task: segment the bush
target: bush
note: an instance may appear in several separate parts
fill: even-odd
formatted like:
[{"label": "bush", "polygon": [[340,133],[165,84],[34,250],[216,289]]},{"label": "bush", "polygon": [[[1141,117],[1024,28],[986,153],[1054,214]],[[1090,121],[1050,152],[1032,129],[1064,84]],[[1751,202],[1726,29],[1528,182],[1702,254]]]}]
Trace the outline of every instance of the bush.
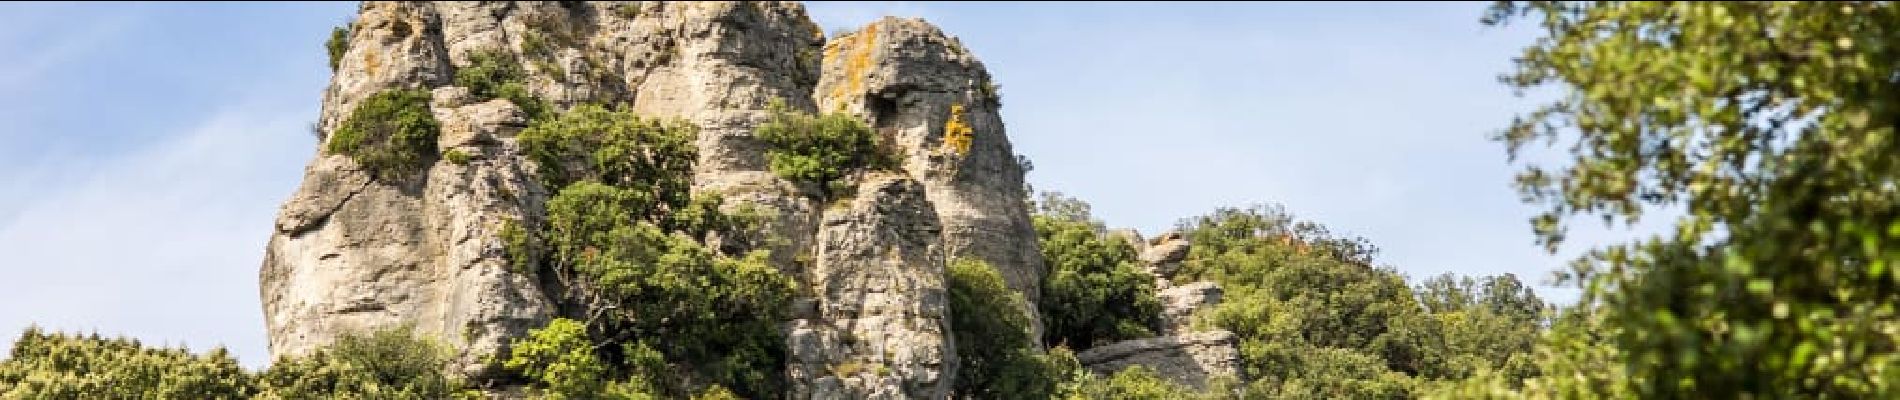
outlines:
[{"label": "bush", "polygon": [[503,51],[491,50],[469,53],[469,65],[456,69],[453,80],[455,85],[468,88],[473,96],[480,99],[507,99],[523,111],[530,121],[538,121],[553,116],[555,111],[552,105],[532,94],[525,84],[527,73],[515,57]]},{"label": "bush", "polygon": [[175,399],[247,399],[254,391],[251,378],[221,346],[203,355],[194,355],[181,348],[152,349],[128,338],[103,339],[96,335],[86,336],[44,333],[35,327],[29,327],[13,345],[10,357],[0,362],[0,399],[129,399],[152,398]]},{"label": "bush", "polygon": [[[715,397],[719,387],[746,397],[776,397],[781,390],[785,348],[776,324],[786,318],[794,282],[766,263],[765,251],[754,251],[739,257],[703,245],[714,233],[730,233],[721,237],[743,237],[750,218],[722,214],[718,197],[691,194],[694,128],[689,125],[642,118],[624,110],[614,111],[595,105],[581,105],[562,115],[536,122],[518,136],[526,153],[540,165],[543,184],[557,193],[546,203],[546,222],[535,230],[507,234],[512,254],[526,254],[529,260],[516,259],[516,265],[540,265],[567,289],[562,300],[596,316],[586,328],[595,339],[596,355],[612,367],[611,376],[633,378],[627,393],[657,393],[676,398],[704,391]],[[623,347],[601,345],[638,337],[643,346]]]},{"label": "bush", "polygon": [[657,201],[670,207],[683,207],[689,199],[692,169],[697,153],[694,143],[698,131],[691,124],[641,117],[626,110],[611,110],[598,105],[587,104],[577,106],[557,117],[534,123],[517,136],[525,153],[539,165],[541,178],[552,189],[584,180],[631,188],[661,196]]},{"label": "bush", "polygon": [[897,165],[896,158],[882,147],[877,136],[865,123],[847,114],[834,113],[817,116],[794,111],[782,102],[774,100],[768,107],[772,115],[771,119],[757,128],[757,137],[769,146],[767,150],[771,170],[780,177],[791,181],[818,183],[823,187],[853,171],[871,169],[894,169]]},{"label": "bush", "polygon": [[1026,303],[1021,296],[1008,288],[1000,274],[984,262],[961,258],[950,265],[947,284],[951,302],[952,329],[961,366],[958,372],[955,391],[960,395],[977,398],[1046,398],[1054,394],[1060,382],[1072,372],[1055,359],[1038,351],[1030,331],[1030,318],[1025,309]]},{"label": "bush", "polygon": [[[599,327],[614,337],[637,337],[649,340],[673,362],[707,380],[755,397],[776,392],[780,384],[777,369],[783,362],[784,344],[775,324],[785,317],[794,283],[766,263],[763,251],[741,258],[724,257],[684,234],[669,234],[657,223],[627,217],[653,214],[654,194],[586,181],[565,188],[548,203],[547,238],[557,276],[565,278],[567,286],[580,289],[575,303],[608,306]],[[687,388],[669,385],[678,393]]]},{"label": "bush", "polygon": [[348,43],[350,32],[350,26],[347,25],[334,28],[331,35],[325,44],[328,56],[328,67],[334,71],[339,67],[341,59],[348,50]]},{"label": "bush", "polygon": [[450,357],[449,350],[441,344],[414,336],[413,329],[405,327],[372,331],[366,334],[346,334],[338,337],[332,344],[300,358],[280,359],[260,376],[259,386],[263,389],[258,398],[275,399],[354,398],[396,399],[439,399],[478,396],[444,372]]},{"label": "bush", "polygon": [[431,93],[423,89],[390,89],[376,93],[361,101],[336,129],[327,144],[326,150],[332,154],[346,154],[378,180],[389,181],[399,180],[418,173],[437,157],[436,141],[440,128],[429,108]]},{"label": "bush", "polygon": [[1141,270],[1133,247],[1122,241],[1106,237],[1088,223],[1045,215],[1035,215],[1033,220],[1049,270],[1044,278],[1040,308],[1045,328],[1043,342],[1049,346],[1066,345],[1085,348],[1122,340],[1152,336],[1163,306],[1156,296],[1152,276]]},{"label": "bush", "polygon": [[1168,381],[1145,367],[1138,365],[1120,370],[1107,378],[1084,377],[1081,383],[1077,384],[1075,390],[1062,396],[1066,400],[1165,400],[1190,399],[1200,397],[1190,388]]}]

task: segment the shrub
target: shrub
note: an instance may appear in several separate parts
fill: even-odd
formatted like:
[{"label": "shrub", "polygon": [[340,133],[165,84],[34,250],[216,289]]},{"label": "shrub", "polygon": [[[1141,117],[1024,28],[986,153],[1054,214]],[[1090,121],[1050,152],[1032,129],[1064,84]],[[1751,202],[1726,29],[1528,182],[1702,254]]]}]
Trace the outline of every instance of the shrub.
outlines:
[{"label": "shrub", "polygon": [[333,154],[347,154],[379,180],[390,181],[410,176],[422,170],[437,157],[436,140],[440,128],[429,108],[431,93],[423,89],[389,89],[376,93],[361,101],[335,130],[327,145],[327,151]]},{"label": "shrub", "polygon": [[1134,248],[1125,242],[1106,237],[1088,222],[1037,214],[1033,220],[1049,270],[1044,278],[1040,308],[1045,326],[1043,342],[1051,346],[1061,344],[1086,348],[1115,341],[1152,336],[1163,305],[1156,296],[1152,277],[1140,269]]},{"label": "shrub", "polygon": [[396,399],[439,399],[477,396],[443,371],[450,359],[449,350],[441,344],[414,336],[413,328],[379,329],[365,334],[347,334],[339,336],[334,342],[303,357],[280,359],[260,376],[261,398],[271,399],[356,398]]},{"label": "shrub", "polygon": [[610,110],[599,105],[583,104],[548,120],[536,122],[518,135],[518,140],[527,155],[539,164],[541,179],[553,189],[584,180],[591,180],[606,184],[633,188],[660,196],[658,202],[674,208],[684,207],[689,198],[692,165],[696,158],[696,129],[689,124],[640,117],[627,110]]},{"label": "shrub", "polygon": [[896,158],[882,149],[878,138],[865,123],[847,114],[834,113],[817,116],[794,111],[782,102],[774,100],[768,107],[772,115],[771,119],[757,128],[757,137],[769,146],[767,151],[771,170],[780,177],[792,181],[818,183],[823,187],[853,171],[869,169],[896,169]]},{"label": "shrub", "polygon": [[536,121],[553,116],[555,110],[552,105],[532,94],[525,84],[526,72],[516,58],[505,52],[494,50],[473,52],[469,54],[469,65],[456,69],[454,76],[454,85],[469,88],[471,95],[481,99],[507,99],[521,109],[530,121]]},{"label": "shrub", "polygon": [[1066,399],[1079,400],[1167,400],[1188,399],[1200,397],[1189,388],[1164,379],[1152,371],[1140,365],[1136,365],[1121,370],[1106,378],[1086,377],[1073,391],[1062,396]]},{"label": "shrub", "polygon": [[445,153],[444,157],[451,162],[460,165],[465,165],[471,161],[471,155],[459,149],[451,149]]},{"label": "shrub", "polygon": [[348,43],[350,32],[350,26],[347,25],[334,28],[331,35],[325,44],[328,57],[328,67],[334,71],[339,67],[341,59],[348,50]]},{"label": "shrub", "polygon": [[148,349],[136,340],[124,338],[103,339],[96,335],[86,336],[44,333],[35,327],[29,327],[13,345],[10,357],[0,361],[0,399],[129,399],[152,398],[177,399],[247,399],[254,390],[250,377],[221,346],[203,355],[194,355],[181,348]]},{"label": "shrub", "polygon": [[1000,274],[984,262],[961,258],[949,265],[947,286],[950,297],[952,328],[962,366],[958,371],[955,389],[959,395],[977,398],[1046,398],[1054,394],[1060,382],[1071,373],[1055,359],[1038,351],[1030,331],[1030,321],[1023,298],[1007,287]]},{"label": "shrub", "polygon": [[[615,369],[610,375],[635,380],[619,383],[631,393],[658,393],[675,399],[719,387],[749,398],[778,396],[785,353],[777,324],[785,318],[794,287],[791,280],[766,263],[765,251],[752,251],[739,258],[703,243],[719,231],[743,237],[751,218],[721,213],[717,196],[694,196],[691,192],[695,129],[684,123],[669,123],[595,105],[582,105],[556,117],[536,122],[518,136],[526,153],[540,165],[540,177],[555,194],[546,204],[547,221],[537,231],[509,235],[512,247],[535,250],[512,252],[536,259],[568,290],[561,300],[596,315],[586,327],[596,340],[596,355]],[[641,346],[602,346],[609,341],[640,337]]]}]

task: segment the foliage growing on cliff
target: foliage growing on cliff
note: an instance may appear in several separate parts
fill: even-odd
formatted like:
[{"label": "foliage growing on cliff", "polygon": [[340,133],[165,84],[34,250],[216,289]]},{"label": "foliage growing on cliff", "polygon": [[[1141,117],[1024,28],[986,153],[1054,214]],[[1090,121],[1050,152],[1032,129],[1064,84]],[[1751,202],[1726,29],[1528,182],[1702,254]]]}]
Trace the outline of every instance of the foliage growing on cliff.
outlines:
[{"label": "foliage growing on cliff", "polygon": [[1022,296],[1007,287],[1001,275],[985,262],[960,258],[949,265],[946,285],[950,296],[951,325],[956,342],[957,355],[962,364],[956,380],[956,392],[961,396],[976,398],[1048,398],[1056,393],[1059,383],[1073,374],[1073,361],[1065,364],[1038,350],[1031,333],[1031,322],[1026,303]]},{"label": "foliage growing on cliff", "polygon": [[527,74],[516,57],[506,52],[496,50],[475,51],[468,54],[469,65],[456,68],[453,79],[454,85],[470,89],[470,94],[479,99],[506,99],[517,106],[532,122],[548,118],[558,111],[546,101],[536,96],[527,88],[525,81]]},{"label": "foliage growing on cliff", "polygon": [[341,59],[348,50],[348,43],[350,32],[350,25],[334,27],[329,38],[325,43],[328,59],[328,66],[333,72],[339,67]]},{"label": "foliage growing on cliff", "polygon": [[791,181],[818,183],[828,188],[831,183],[854,171],[897,168],[897,158],[879,140],[870,127],[856,118],[844,113],[833,113],[816,116],[794,110],[781,101],[775,100],[767,106],[772,118],[758,127],[756,133],[758,138],[769,146],[767,152],[771,170],[780,177]]},{"label": "foliage growing on cliff", "polygon": [[122,399],[153,398],[234,399],[248,398],[255,390],[250,377],[221,346],[203,355],[194,355],[181,348],[147,348],[134,339],[47,333],[31,326],[13,343],[10,357],[0,361],[0,399]]},{"label": "foliage growing on cliff", "polygon": [[1606,367],[1597,373],[1532,381],[1523,396],[1607,396],[1707,398],[1892,398],[1900,395],[1900,275],[1900,146],[1894,137],[1899,108],[1900,6],[1887,2],[1500,2],[1485,22],[1529,21],[1544,35],[1524,50],[1505,82],[1517,90],[1556,89],[1560,97],[1513,121],[1498,137],[1512,156],[1541,144],[1569,150],[1559,163],[1527,166],[1516,183],[1529,202],[1546,207],[1532,222],[1539,240],[1554,249],[1572,218],[1635,223],[1649,210],[1676,208],[1684,211],[1665,233],[1643,240],[1594,249],[1566,274],[1585,293],[1580,307],[1596,311],[1607,344],[1553,342],[1549,365],[1569,371]]},{"label": "foliage growing on cliff", "polygon": [[515,342],[504,366],[518,371],[534,382],[540,398],[551,400],[574,399],[660,399],[653,377],[664,374],[664,361],[659,353],[638,342],[626,344],[620,353],[625,360],[619,366],[611,365],[597,354],[595,342],[589,338],[583,322],[562,318],[550,322],[547,326],[530,332],[529,336]]},{"label": "foliage growing on cliff", "polygon": [[[792,281],[766,263],[764,250],[734,256],[704,245],[712,236],[738,237],[749,227],[748,219],[721,213],[717,196],[695,196],[690,192],[694,129],[688,125],[641,118],[625,110],[611,111],[601,106],[583,105],[552,119],[537,122],[517,136],[524,149],[540,166],[544,185],[557,192],[547,203],[546,223],[529,237],[538,243],[519,247],[541,249],[541,268],[569,290],[560,296],[585,316],[587,335],[598,347],[638,340],[642,347],[607,346],[594,352],[609,368],[605,375],[621,379],[647,373],[654,393],[679,398],[718,385],[748,397],[776,396],[783,383],[778,370],[785,360],[784,342],[775,324],[784,319],[793,289]],[[649,361],[666,363],[667,367],[630,369]],[[572,387],[568,384],[548,383],[550,387]],[[522,367],[546,364],[523,361]]]},{"label": "foliage growing on cliff", "polygon": [[1062,345],[1085,348],[1116,341],[1152,336],[1163,306],[1155,296],[1153,278],[1139,267],[1135,248],[1127,243],[1107,237],[1088,213],[1086,203],[1054,195],[1045,197],[1044,204],[1065,204],[1064,199],[1080,204],[1080,210],[1063,213],[1039,213],[1032,218],[1048,268],[1042,282],[1042,295],[1039,306],[1045,328],[1043,342],[1050,346]]},{"label": "foliage growing on cliff", "polygon": [[518,134],[518,141],[526,154],[539,165],[541,179],[552,189],[587,180],[654,194],[656,203],[675,208],[682,207],[690,201],[691,169],[698,154],[694,142],[698,130],[687,123],[638,116],[627,110],[614,110],[598,105],[587,104],[577,106],[555,118],[536,122]]},{"label": "foliage growing on cliff", "polygon": [[428,107],[432,96],[427,89],[388,89],[376,93],[360,101],[329,137],[326,149],[330,154],[346,154],[380,181],[395,181],[418,174],[437,157],[436,139],[441,128]]},{"label": "foliage growing on cliff", "polygon": [[302,357],[279,360],[257,377],[259,399],[361,398],[394,399],[415,399],[479,398],[479,394],[466,389],[463,383],[447,375],[444,371],[450,356],[449,348],[435,341],[417,337],[411,328],[379,329],[366,333],[341,335],[329,345]]}]

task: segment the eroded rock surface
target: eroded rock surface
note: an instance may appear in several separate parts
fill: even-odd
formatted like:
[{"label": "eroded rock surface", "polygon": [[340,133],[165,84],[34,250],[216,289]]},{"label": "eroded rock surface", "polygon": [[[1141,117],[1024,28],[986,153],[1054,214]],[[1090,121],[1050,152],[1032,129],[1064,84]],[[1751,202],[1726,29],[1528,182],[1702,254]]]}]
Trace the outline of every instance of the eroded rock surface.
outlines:
[{"label": "eroded rock surface", "polygon": [[[776,2],[369,2],[362,4],[324,99],[317,126],[324,142],[363,98],[393,87],[433,90],[431,110],[442,126],[437,150],[469,155],[465,162],[437,159],[414,179],[388,183],[373,179],[347,156],[318,151],[306,169],[304,183],[282,206],[259,275],[273,357],[304,354],[346,332],[409,324],[457,348],[459,372],[478,378],[498,373],[482,360],[559,313],[539,280],[511,269],[498,233],[507,222],[537,223],[549,196],[513,137],[529,123],[520,103],[477,97],[454,81],[456,70],[470,67],[477,53],[501,54],[520,60],[528,91],[561,109],[584,103],[621,104],[644,116],[683,119],[699,127],[693,190],[721,194],[732,208],[749,204],[768,212],[774,265],[806,286],[795,320],[787,322],[791,385],[797,398],[945,398],[957,365],[946,321],[943,272],[947,260],[969,256],[987,261],[1034,304],[1043,266],[1023,198],[1023,173],[1004,133],[994,87],[982,65],[959,42],[921,20],[885,19],[829,43],[798,3]],[[812,185],[785,181],[769,171],[764,145],[753,136],[774,98],[805,112],[843,110],[866,118],[904,160],[900,173],[858,177],[858,198],[829,212]]]}]

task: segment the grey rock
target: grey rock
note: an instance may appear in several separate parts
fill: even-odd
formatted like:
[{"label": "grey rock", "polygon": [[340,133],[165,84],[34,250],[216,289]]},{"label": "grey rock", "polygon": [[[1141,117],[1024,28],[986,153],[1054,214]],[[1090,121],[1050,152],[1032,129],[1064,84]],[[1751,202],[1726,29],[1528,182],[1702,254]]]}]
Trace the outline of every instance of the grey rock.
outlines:
[{"label": "grey rock", "polygon": [[1139,232],[1133,229],[1116,229],[1108,232],[1108,236],[1112,239],[1121,241],[1127,244],[1139,254],[1147,248],[1147,244],[1144,240]]},{"label": "grey rock", "polygon": [[1193,314],[1197,311],[1215,306],[1222,301],[1223,291],[1215,282],[1200,281],[1160,290],[1157,294],[1163,305],[1162,326],[1164,335],[1188,331]]},{"label": "grey rock", "polygon": [[1077,358],[1091,373],[1107,376],[1134,365],[1141,365],[1172,381],[1199,389],[1205,388],[1210,378],[1224,375],[1244,380],[1239,364],[1236,335],[1228,331],[1216,330],[1153,338],[1129,340],[1096,347],[1077,354]]},{"label": "grey rock", "polygon": [[1187,256],[1190,246],[1187,240],[1175,239],[1160,242],[1146,249],[1140,254],[1139,258],[1143,265],[1159,278],[1165,279],[1173,276]]},{"label": "grey rock", "polygon": [[906,177],[884,176],[867,179],[847,208],[826,212],[818,238],[817,264],[808,273],[818,292],[818,317],[793,322],[790,374],[795,398],[947,398],[951,375],[945,374],[956,361],[947,323],[948,307],[940,226],[920,184]]},{"label": "grey rock", "polygon": [[[865,118],[886,142],[895,143],[905,171],[922,184],[942,223],[946,257],[953,259],[968,257],[985,261],[1000,272],[1011,289],[1022,293],[1029,304],[1036,304],[1044,265],[1022,192],[1024,172],[1016,162],[1000,116],[990,77],[983,65],[956,40],[922,20],[886,17],[824,45],[823,70],[813,96],[820,110],[842,110]],[[967,147],[957,146],[953,137],[968,137]],[[1040,319],[1032,320],[1040,333]]]}]

